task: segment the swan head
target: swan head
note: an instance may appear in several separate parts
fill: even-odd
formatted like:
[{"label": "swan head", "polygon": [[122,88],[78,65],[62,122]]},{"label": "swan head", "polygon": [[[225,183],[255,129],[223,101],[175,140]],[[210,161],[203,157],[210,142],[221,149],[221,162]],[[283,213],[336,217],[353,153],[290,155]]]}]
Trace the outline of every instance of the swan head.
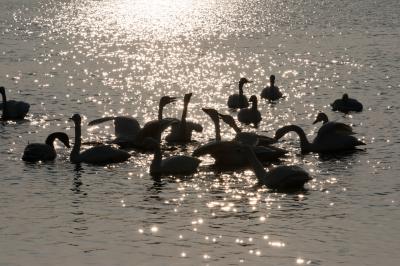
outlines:
[{"label": "swan head", "polygon": [[161,96],[160,102],[160,106],[164,106],[170,103],[172,103],[176,101],[176,97],[164,96],[162,98]]},{"label": "swan head", "polygon": [[68,135],[62,132],[60,132],[57,136],[58,139],[68,148],[70,148],[70,143]]},{"label": "swan head", "polygon": [[270,83],[273,84],[274,84],[275,80],[275,75],[271,75],[270,78]]},{"label": "swan head", "polygon": [[343,93],[342,99],[343,101],[347,101],[349,98],[348,94],[346,92],[344,95]]},{"label": "swan head", "polygon": [[5,89],[2,85],[0,88],[0,94],[4,94],[3,95],[5,94]]},{"label": "swan head", "polygon": [[191,99],[192,93],[187,93],[186,95],[185,93],[184,99],[184,103],[189,103],[190,99]]},{"label": "swan head", "polygon": [[252,95],[249,99],[249,103],[250,102],[256,103],[257,101],[257,96],[256,95]]},{"label": "swan head", "polygon": [[242,85],[246,83],[252,83],[252,81],[248,80],[248,79],[243,77],[243,79],[242,77],[239,81],[239,85]]},{"label": "swan head", "polygon": [[214,122],[219,120],[219,116],[218,112],[214,109],[210,108],[202,108],[203,111],[208,115],[209,115]]},{"label": "swan head", "polygon": [[79,114],[75,114],[69,119],[75,122],[76,123],[81,123],[81,119],[82,120],[80,115]]},{"label": "swan head", "polygon": [[316,120],[312,123],[315,124],[322,121],[325,122],[326,120],[326,122],[328,121],[328,117],[325,113],[321,112],[319,112],[316,118]]},{"label": "swan head", "polygon": [[233,117],[230,115],[226,115],[218,113],[219,117],[227,124],[232,127],[235,127],[236,124]]}]

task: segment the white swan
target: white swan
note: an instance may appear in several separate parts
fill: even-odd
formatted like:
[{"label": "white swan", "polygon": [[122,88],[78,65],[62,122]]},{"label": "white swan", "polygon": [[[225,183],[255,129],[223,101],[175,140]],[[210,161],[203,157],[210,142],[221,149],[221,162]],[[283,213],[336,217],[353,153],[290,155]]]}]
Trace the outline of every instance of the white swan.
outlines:
[{"label": "white swan", "polygon": [[227,124],[232,128],[235,130],[236,134],[235,138],[233,139],[243,144],[247,144],[253,146],[268,146],[276,142],[277,141],[273,138],[257,134],[253,132],[243,132],[241,129],[236,123],[233,117],[230,115],[223,114],[219,113],[219,117]]},{"label": "white swan", "polygon": [[329,121],[328,117],[325,113],[321,112],[319,112],[316,119],[313,123],[314,124],[315,124],[322,121],[324,123],[318,131],[318,135],[328,134],[332,134],[332,132],[339,133],[337,134],[351,135],[355,134],[352,129],[352,127],[343,123],[331,121]]},{"label": "white swan", "polygon": [[146,138],[144,145],[149,149],[153,149],[154,153],[154,156],[150,166],[150,175],[154,176],[165,175],[187,175],[195,173],[201,161],[197,158],[189,156],[183,155],[172,156],[164,159],[162,159],[162,153],[160,148],[160,144],[155,140],[151,138]]},{"label": "white swan", "polygon": [[181,122],[172,124],[171,128],[171,132],[165,138],[167,142],[172,143],[186,143],[191,141],[192,133],[192,131],[201,132],[202,132],[203,128],[200,124],[189,121],[186,120],[187,115],[188,107],[192,94],[193,93],[189,93],[184,95],[184,107],[182,112],[182,116],[180,121]]},{"label": "white swan", "polygon": [[247,97],[243,94],[243,85],[246,83],[250,83],[253,81],[250,81],[245,78],[241,78],[239,81],[239,94],[234,94],[229,96],[227,104],[229,108],[235,109],[240,108],[247,108],[249,105]]},{"label": "white swan", "polygon": [[253,124],[257,128],[259,124],[262,119],[261,114],[258,110],[258,101],[256,96],[252,95],[249,100],[249,102],[252,102],[252,106],[249,108],[245,108],[241,109],[238,113],[238,121],[245,124]]},{"label": "white swan", "polygon": [[21,101],[16,101],[12,100],[8,101],[7,102],[5,89],[4,87],[0,87],[0,93],[2,96],[2,104],[0,107],[3,110],[1,118],[3,120],[9,120],[24,119],[29,110],[30,106],[28,103]]},{"label": "white swan", "polygon": [[83,163],[96,164],[103,165],[111,163],[116,163],[126,161],[131,156],[128,152],[114,148],[110,146],[105,145],[101,145],[93,147],[82,152],[80,152],[81,142],[81,116],[78,114],[74,114],[70,119],[74,122],[75,126],[75,142],[72,150],[70,156],[70,161],[73,163]]},{"label": "white swan", "polygon": [[115,131],[116,139],[111,142],[116,144],[123,148],[137,148],[141,149],[146,147],[143,146],[143,142],[147,137],[152,138],[160,141],[162,132],[166,129],[172,124],[178,122],[179,120],[171,118],[163,118],[163,109],[167,104],[175,102],[177,98],[168,96],[162,96],[159,102],[158,116],[157,120],[148,121],[141,129],[139,124],[136,119],[129,117],[125,117],[121,116],[117,117],[108,117],[97,119],[92,121],[87,125],[92,126],[110,120],[114,120],[115,126]]},{"label": "white swan", "polygon": [[355,99],[349,98],[348,94],[343,94],[342,98],[336,100],[331,104],[333,112],[334,111],[339,111],[345,113],[347,113],[351,111],[360,112],[363,110],[363,106],[360,102]]},{"label": "white swan", "polygon": [[293,131],[297,133],[300,138],[300,144],[302,153],[312,152],[323,153],[335,152],[348,150],[352,150],[356,148],[356,146],[363,145],[367,145],[356,138],[350,135],[344,135],[339,133],[333,132],[329,134],[317,134],[314,140],[310,143],[307,138],[303,130],[299,126],[293,125],[289,125],[281,128],[277,130],[275,135],[275,139],[279,139],[289,132]]},{"label": "white swan", "polygon": [[[215,165],[221,165],[225,167],[239,167],[248,165],[248,161],[244,155],[240,150],[240,143],[236,141],[222,141],[220,133],[220,126],[218,113],[215,109],[207,108],[202,108],[203,111],[210,116],[214,123],[216,136],[215,140],[208,143],[199,147],[193,151],[192,155],[196,157],[202,156],[208,154],[212,156],[215,160]],[[252,148],[259,159],[263,162],[268,162],[276,160],[286,154],[267,147],[261,147],[257,146]]]},{"label": "white swan", "polygon": [[264,168],[260,161],[257,158],[251,146],[246,145],[242,145],[242,148],[241,148],[248,159],[251,165],[252,169],[256,176],[258,180],[258,185],[264,185],[269,188],[281,190],[282,189],[299,189],[303,188],[304,184],[311,180],[310,174],[298,166],[280,166],[272,168],[268,173]]},{"label": "white swan", "polygon": [[277,100],[283,97],[283,95],[282,94],[277,86],[275,86],[275,77],[276,76],[272,75],[270,77],[270,86],[268,86],[262,90],[261,95],[260,94],[261,98],[269,99],[267,100],[273,101]]},{"label": "white swan", "polygon": [[55,139],[60,140],[65,146],[69,148],[70,146],[69,142],[69,138],[67,134],[62,132],[56,132],[49,135],[46,139],[45,143],[33,143],[29,144],[25,147],[23,155],[22,160],[30,162],[45,161],[51,161],[55,159],[57,155],[54,147],[54,143]]}]

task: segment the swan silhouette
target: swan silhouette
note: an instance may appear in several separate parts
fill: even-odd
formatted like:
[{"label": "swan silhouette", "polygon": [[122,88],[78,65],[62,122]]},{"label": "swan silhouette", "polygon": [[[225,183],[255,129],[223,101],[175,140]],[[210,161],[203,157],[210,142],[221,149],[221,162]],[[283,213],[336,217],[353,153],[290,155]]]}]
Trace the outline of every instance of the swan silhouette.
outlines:
[{"label": "swan silhouette", "polygon": [[331,121],[329,121],[328,117],[325,113],[321,112],[319,112],[316,119],[313,123],[314,124],[315,124],[322,121],[324,123],[318,131],[318,135],[331,134],[333,133],[331,132],[339,133],[337,134],[351,135],[355,134],[352,129],[352,127],[343,123]]},{"label": "swan silhouette", "polygon": [[333,112],[334,111],[339,111],[345,113],[347,113],[351,111],[360,112],[363,110],[363,106],[359,101],[355,99],[349,98],[348,94],[343,94],[342,98],[336,100],[331,104]]},{"label": "swan silhouette", "polygon": [[92,164],[103,165],[113,163],[117,163],[125,161],[129,159],[131,155],[127,152],[122,150],[117,149],[107,145],[99,145],[88,149],[80,153],[81,141],[81,116],[78,114],[74,114],[70,119],[74,122],[75,126],[75,142],[72,150],[70,156],[70,161],[73,163],[83,163],[81,162]]},{"label": "swan silhouette", "polygon": [[298,166],[280,166],[272,168],[268,173],[264,168],[260,161],[258,159],[251,146],[247,145],[242,145],[241,149],[246,156],[250,163],[252,169],[256,176],[258,180],[258,185],[264,185],[271,189],[299,189],[304,187],[304,184],[311,180],[310,174]]},{"label": "swan silhouette", "polygon": [[145,146],[154,151],[154,156],[150,166],[150,175],[154,176],[167,175],[179,175],[192,174],[196,172],[199,165],[201,161],[197,158],[191,157],[192,156],[181,155],[173,156],[163,159],[161,150],[159,142],[151,138],[147,138],[144,142]]},{"label": "swan silhouette", "polygon": [[239,81],[239,94],[234,94],[229,96],[227,104],[229,108],[233,109],[242,108],[247,108],[249,105],[247,97],[243,94],[243,85],[247,83],[252,83],[252,81],[250,81],[245,78],[241,78]]},{"label": "swan silhouette", "polygon": [[23,155],[21,159],[28,162],[47,161],[51,161],[55,159],[57,155],[54,147],[54,143],[55,139],[60,140],[65,146],[69,148],[70,146],[69,142],[69,138],[67,134],[62,132],[56,132],[51,134],[46,138],[45,143],[33,143],[29,144],[25,147]]},{"label": "swan silhouette", "polygon": [[272,75],[270,77],[270,86],[268,86],[262,90],[260,97],[263,98],[267,99],[270,101],[274,101],[279,99],[283,97],[283,96],[278,87],[276,86],[275,85],[275,77],[276,76]]},{"label": "swan silhouette", "polygon": [[7,101],[6,96],[5,88],[4,87],[0,87],[0,93],[2,96],[2,104],[0,107],[3,110],[1,118],[3,120],[13,120],[24,119],[29,110],[30,106],[28,103],[21,101],[17,101],[11,100]]},{"label": "swan silhouette", "polygon": [[301,153],[315,152],[318,153],[323,153],[336,152],[350,150],[354,150],[358,145],[367,145],[356,138],[354,136],[341,134],[336,132],[333,132],[325,134],[317,134],[314,140],[310,143],[307,138],[303,130],[299,126],[295,125],[289,125],[281,128],[276,131],[275,138],[278,140],[286,134],[293,131],[293,132],[297,133],[300,138]]},{"label": "swan silhouette", "polygon": [[172,143],[186,143],[191,141],[192,133],[194,131],[198,132],[202,132],[203,128],[200,124],[189,121],[186,120],[187,115],[188,107],[192,94],[193,93],[189,93],[184,95],[184,107],[182,112],[182,116],[180,121],[171,125],[171,132],[165,138],[167,142]]},{"label": "swan silhouette", "polygon": [[238,113],[238,121],[245,124],[253,124],[257,128],[259,124],[262,119],[261,114],[258,110],[258,101],[256,96],[252,95],[249,100],[249,102],[252,102],[252,106],[249,108],[245,108],[241,109]]}]

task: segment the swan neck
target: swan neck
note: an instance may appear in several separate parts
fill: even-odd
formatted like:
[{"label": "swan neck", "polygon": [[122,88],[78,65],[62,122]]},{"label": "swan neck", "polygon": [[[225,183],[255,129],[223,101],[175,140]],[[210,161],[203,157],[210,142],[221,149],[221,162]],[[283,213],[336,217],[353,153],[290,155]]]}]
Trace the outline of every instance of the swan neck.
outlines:
[{"label": "swan neck", "polygon": [[231,126],[234,130],[236,133],[241,133],[242,131],[238,126],[234,120],[232,124],[231,125]]},{"label": "swan neck", "polygon": [[159,105],[158,116],[158,120],[161,121],[163,117],[163,109],[164,105],[160,103]]},{"label": "swan neck", "polygon": [[300,143],[301,149],[302,152],[306,152],[310,150],[310,147],[311,145],[307,138],[307,137],[303,129],[298,126],[292,125],[287,132],[292,131],[296,132],[298,135],[300,139]]},{"label": "swan neck", "polygon": [[249,147],[246,147],[246,154],[250,164],[258,180],[258,182],[264,184],[268,186],[268,183],[267,185],[268,180],[267,178],[268,174],[261,163],[256,156],[253,149]]},{"label": "swan neck", "polygon": [[150,166],[150,171],[151,173],[158,172],[160,171],[162,159],[162,155],[160,147],[158,146],[155,150],[152,162]]},{"label": "swan neck", "polygon": [[6,117],[7,109],[7,101],[5,92],[0,93],[2,94],[2,99],[3,107],[2,118]]},{"label": "swan neck", "polygon": [[244,83],[239,82],[239,95],[243,95],[243,89]]},{"label": "swan neck", "polygon": [[181,131],[183,137],[185,135],[186,125],[186,119],[188,110],[188,106],[189,102],[185,102],[184,105],[183,112],[182,110],[181,123]]},{"label": "swan neck", "polygon": [[216,135],[215,140],[217,141],[221,141],[221,134],[220,125],[219,118],[215,118],[217,119],[213,119],[214,124],[215,128],[215,133]]},{"label": "swan neck", "polygon": [[54,148],[54,142],[57,136],[53,133],[51,134],[47,137],[45,142],[46,144],[47,145],[53,148]]},{"label": "swan neck", "polygon": [[258,102],[255,98],[255,100],[253,100],[252,107],[253,110],[257,110],[258,106]]},{"label": "swan neck", "polygon": [[75,125],[75,140],[73,148],[71,152],[70,159],[73,162],[78,162],[79,154],[80,154],[81,140],[81,126],[80,122],[74,121]]}]

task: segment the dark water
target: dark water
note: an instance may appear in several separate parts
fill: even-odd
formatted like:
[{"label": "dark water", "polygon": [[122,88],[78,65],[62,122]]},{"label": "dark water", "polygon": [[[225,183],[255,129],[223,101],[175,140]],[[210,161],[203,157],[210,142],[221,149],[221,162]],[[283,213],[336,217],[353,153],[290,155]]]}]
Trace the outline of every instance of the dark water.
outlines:
[{"label": "dark water", "polygon": [[[396,0],[378,1],[268,1],[155,1],[110,0],[106,1],[56,1],[0,0],[0,84],[6,87],[9,99],[24,99],[32,105],[27,121],[0,125],[0,265],[297,265],[399,265],[400,229],[399,137],[400,39],[400,2]],[[264,117],[258,130],[270,135],[282,125],[292,123],[302,126],[311,138],[318,127],[311,125],[317,112],[325,111],[331,119],[350,124],[367,145],[364,150],[349,155],[323,158],[313,154],[299,156],[298,138],[292,134],[285,138],[281,146],[293,150],[286,163],[300,165],[311,173],[314,179],[303,193],[286,194],[254,189],[255,177],[251,171],[215,173],[204,167],[194,176],[183,179],[154,180],[147,174],[151,155],[134,153],[129,162],[105,167],[83,165],[78,169],[68,161],[69,151],[58,145],[59,158],[53,163],[27,165],[20,158],[26,143],[43,141],[53,131],[65,131],[72,136],[70,116],[79,111],[88,120],[107,115],[133,115],[142,123],[156,118],[158,98],[165,94],[182,97],[185,92],[193,92],[189,118],[203,124],[206,131],[193,137],[201,144],[213,136],[213,125],[200,108],[208,106],[227,113],[226,98],[237,90],[237,80],[244,75],[255,82],[245,87],[245,94],[258,94],[274,73],[286,99],[273,106],[261,100],[259,106]],[[345,116],[330,111],[329,104],[345,92],[364,103],[364,112]],[[113,138],[113,125],[91,128],[83,127],[84,140],[101,140]],[[182,101],[165,108],[165,116],[180,116]],[[233,138],[234,132],[223,125],[223,139]],[[178,149],[175,153],[188,153],[199,144],[192,144],[184,152]],[[213,162],[206,158],[204,164]]]}]

